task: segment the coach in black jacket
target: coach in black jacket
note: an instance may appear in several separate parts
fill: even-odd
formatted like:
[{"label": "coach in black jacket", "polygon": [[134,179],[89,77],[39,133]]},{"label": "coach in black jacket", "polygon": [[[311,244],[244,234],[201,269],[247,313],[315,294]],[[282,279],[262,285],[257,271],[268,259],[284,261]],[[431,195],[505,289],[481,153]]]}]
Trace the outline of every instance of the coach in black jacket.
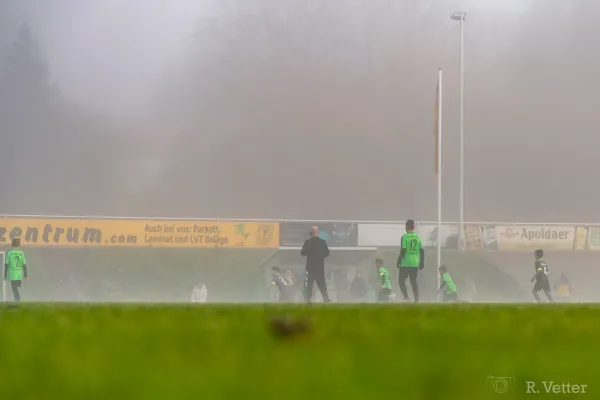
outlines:
[{"label": "coach in black jacket", "polygon": [[315,280],[325,302],[330,302],[326,285],[324,261],[329,255],[329,249],[326,241],[318,237],[318,226],[313,226],[311,230],[311,238],[305,241],[301,251],[301,255],[307,258],[304,285],[304,295],[306,302],[310,302],[312,297],[313,285]]}]

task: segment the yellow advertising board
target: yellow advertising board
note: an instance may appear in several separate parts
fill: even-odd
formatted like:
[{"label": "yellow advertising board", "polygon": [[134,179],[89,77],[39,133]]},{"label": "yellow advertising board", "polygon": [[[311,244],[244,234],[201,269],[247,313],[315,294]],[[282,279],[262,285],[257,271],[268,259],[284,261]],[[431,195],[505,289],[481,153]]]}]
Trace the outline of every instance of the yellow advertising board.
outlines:
[{"label": "yellow advertising board", "polygon": [[0,220],[0,245],[10,245],[12,238],[20,237],[23,246],[68,246],[72,247],[83,246],[118,246],[141,247],[145,246],[164,247],[206,247],[253,248],[276,248],[279,244],[279,223],[245,222],[233,222],[170,220],[100,219],[73,219],[51,218],[45,219],[7,218]]},{"label": "yellow advertising board", "polygon": [[522,225],[514,226],[506,226],[496,225],[496,231],[499,251],[505,251],[533,250],[538,248],[546,250],[573,250],[575,237],[575,226],[526,226]]}]

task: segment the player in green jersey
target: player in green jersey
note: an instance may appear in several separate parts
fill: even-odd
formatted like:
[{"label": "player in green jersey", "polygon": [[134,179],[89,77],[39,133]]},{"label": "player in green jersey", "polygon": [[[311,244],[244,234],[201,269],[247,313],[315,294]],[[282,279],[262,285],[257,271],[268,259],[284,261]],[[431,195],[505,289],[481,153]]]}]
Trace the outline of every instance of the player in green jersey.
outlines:
[{"label": "player in green jersey", "polygon": [[439,272],[441,276],[441,284],[438,293],[442,292],[442,300],[445,302],[454,302],[458,301],[456,286],[452,278],[448,272],[446,266],[442,265],[439,269]]},{"label": "player in green jersey", "polygon": [[379,277],[379,284],[380,288],[378,296],[378,302],[389,302],[392,291],[392,286],[389,272],[383,265],[383,260],[379,258],[375,260],[375,265],[378,271]]},{"label": "player in green jersey", "polygon": [[415,222],[409,219],[406,223],[406,234],[401,237],[401,249],[397,264],[399,271],[399,285],[405,302],[410,302],[405,279],[409,278],[413,292],[414,300],[415,303],[419,301],[419,293],[417,281],[418,270],[424,269],[424,252],[421,239],[415,232]]},{"label": "player in green jersey", "polygon": [[12,249],[6,253],[6,257],[4,271],[4,280],[10,281],[14,299],[16,302],[20,302],[20,296],[19,289],[21,286],[23,280],[27,281],[27,272],[26,259],[24,254],[20,247],[20,238],[16,238],[12,240]]}]

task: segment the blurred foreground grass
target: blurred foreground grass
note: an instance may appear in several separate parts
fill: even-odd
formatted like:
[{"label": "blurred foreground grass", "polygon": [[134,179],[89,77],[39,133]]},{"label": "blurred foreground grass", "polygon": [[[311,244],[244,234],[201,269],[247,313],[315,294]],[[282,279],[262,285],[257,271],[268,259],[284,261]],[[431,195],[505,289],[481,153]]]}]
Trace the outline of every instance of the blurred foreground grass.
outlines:
[{"label": "blurred foreground grass", "polygon": [[[485,306],[318,306],[107,306],[23,305],[17,309],[2,308],[0,315],[0,378],[2,399],[166,399],[386,399],[515,399],[553,396],[545,393],[542,381],[588,385],[585,393],[568,397],[600,398],[600,384],[596,380],[600,351],[600,308],[593,306]],[[269,332],[267,322],[274,314],[308,319],[312,328],[308,336],[287,340],[275,339]],[[498,394],[492,388],[487,376],[514,377],[506,393]],[[526,393],[526,381],[537,381],[538,396]]]}]

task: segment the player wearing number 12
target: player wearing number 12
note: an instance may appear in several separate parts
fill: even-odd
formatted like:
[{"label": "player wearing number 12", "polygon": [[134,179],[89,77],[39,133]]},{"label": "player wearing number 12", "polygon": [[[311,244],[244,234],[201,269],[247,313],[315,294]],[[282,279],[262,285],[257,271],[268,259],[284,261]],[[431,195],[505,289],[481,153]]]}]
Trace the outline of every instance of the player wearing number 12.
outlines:
[{"label": "player wearing number 12", "polygon": [[414,232],[415,224],[413,220],[406,221],[406,234],[401,237],[401,249],[397,264],[399,271],[399,286],[405,302],[410,302],[405,279],[409,278],[413,292],[414,302],[419,302],[419,293],[417,281],[418,270],[424,269],[424,251],[422,246],[422,242],[419,236]]},{"label": "player wearing number 12", "polygon": [[23,280],[27,280],[27,272],[26,259],[24,254],[20,247],[20,238],[16,238],[12,240],[12,248],[6,255],[4,271],[4,280],[10,281],[15,302],[20,302],[20,296],[19,289]]}]

